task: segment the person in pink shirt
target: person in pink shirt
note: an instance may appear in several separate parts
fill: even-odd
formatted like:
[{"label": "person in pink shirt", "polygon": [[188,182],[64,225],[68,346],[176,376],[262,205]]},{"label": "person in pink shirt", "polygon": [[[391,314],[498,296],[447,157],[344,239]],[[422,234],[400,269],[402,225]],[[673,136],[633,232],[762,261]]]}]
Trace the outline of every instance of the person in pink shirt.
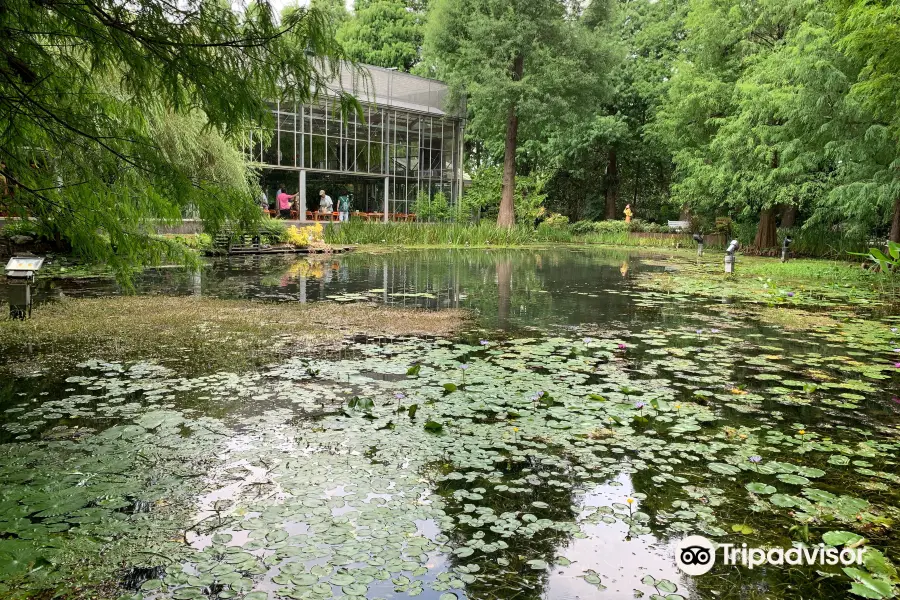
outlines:
[{"label": "person in pink shirt", "polygon": [[290,219],[291,206],[293,201],[299,194],[290,195],[286,193],[282,187],[280,187],[276,196],[276,200],[279,210],[280,217],[284,219]]}]

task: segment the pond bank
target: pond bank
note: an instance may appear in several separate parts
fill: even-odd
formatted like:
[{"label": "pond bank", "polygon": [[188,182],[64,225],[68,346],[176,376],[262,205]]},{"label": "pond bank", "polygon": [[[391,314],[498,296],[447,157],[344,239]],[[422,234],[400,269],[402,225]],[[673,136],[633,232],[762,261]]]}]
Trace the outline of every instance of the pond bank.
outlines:
[{"label": "pond bank", "polygon": [[317,303],[290,307],[266,302],[187,297],[149,296],[117,296],[101,298],[69,299],[37,307],[30,321],[0,321],[0,354],[12,359],[28,348],[27,355],[42,355],[42,362],[70,362],[98,356],[105,360],[140,359],[158,360],[176,370],[223,368],[241,369],[271,361],[281,353],[323,350],[351,335],[384,336],[446,336],[460,329],[467,321],[466,313],[460,309],[437,312],[372,305],[344,305],[337,303]]}]

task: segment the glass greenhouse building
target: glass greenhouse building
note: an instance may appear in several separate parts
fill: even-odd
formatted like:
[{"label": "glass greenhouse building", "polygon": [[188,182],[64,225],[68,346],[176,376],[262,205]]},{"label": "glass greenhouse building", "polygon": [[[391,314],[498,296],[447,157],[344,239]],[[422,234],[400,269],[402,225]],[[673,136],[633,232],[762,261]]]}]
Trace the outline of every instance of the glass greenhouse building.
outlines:
[{"label": "glass greenhouse building", "polygon": [[315,105],[272,103],[277,130],[271,140],[251,138],[248,154],[262,164],[263,187],[272,205],[279,185],[291,194],[299,192],[299,218],[304,219],[309,211],[318,209],[319,190],[324,190],[336,203],[340,194],[349,193],[352,199],[351,211],[372,214],[383,220],[413,213],[416,200],[442,193],[450,205],[455,206],[462,191],[463,110],[448,110],[449,91],[446,85],[438,81],[367,65],[368,81],[361,82],[348,71],[341,74],[340,88],[353,93],[363,106],[364,119],[352,114],[345,116],[327,94]]}]

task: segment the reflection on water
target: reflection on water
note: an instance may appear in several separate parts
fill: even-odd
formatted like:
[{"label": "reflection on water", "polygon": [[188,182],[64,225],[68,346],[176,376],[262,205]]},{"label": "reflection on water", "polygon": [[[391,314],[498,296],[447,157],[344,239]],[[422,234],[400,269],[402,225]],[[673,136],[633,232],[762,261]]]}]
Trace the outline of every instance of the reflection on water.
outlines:
[{"label": "reflection on water", "polygon": [[[653,589],[640,584],[639,580],[649,573],[655,577],[680,582],[682,576],[671,560],[672,550],[667,544],[650,535],[631,537],[628,526],[620,521],[610,524],[586,524],[581,529],[588,537],[572,539],[567,547],[558,554],[572,561],[571,565],[554,569],[546,588],[545,597],[563,600],[573,600],[577,598],[588,598],[597,593],[596,587],[589,585],[581,575],[589,569],[609,576],[603,578],[604,594],[613,597],[631,598],[635,596],[634,590],[641,590],[648,595],[655,593]],[[598,508],[608,506],[621,501],[623,497],[633,497],[636,491],[628,474],[618,474],[612,482],[597,486],[582,495],[579,504],[581,511],[577,518],[582,519]],[[635,510],[641,510],[640,502],[636,502]]]},{"label": "reflection on water", "polygon": [[[627,297],[607,293],[611,291],[629,289],[628,274],[662,268],[643,265],[641,258],[622,253],[600,253],[588,250],[562,249],[558,250],[430,250],[397,252],[383,255],[351,254],[332,257],[257,256],[211,259],[200,272],[191,274],[178,269],[151,270],[137,277],[136,293],[205,296],[229,299],[251,299],[287,303],[302,303],[319,301],[372,302],[434,310],[445,308],[473,308],[484,326],[516,327],[554,323],[575,324],[625,318],[635,312]],[[112,280],[50,280],[40,279],[35,295],[36,304],[62,297],[87,297],[122,293]],[[0,283],[0,299],[6,296],[6,288]]]}]

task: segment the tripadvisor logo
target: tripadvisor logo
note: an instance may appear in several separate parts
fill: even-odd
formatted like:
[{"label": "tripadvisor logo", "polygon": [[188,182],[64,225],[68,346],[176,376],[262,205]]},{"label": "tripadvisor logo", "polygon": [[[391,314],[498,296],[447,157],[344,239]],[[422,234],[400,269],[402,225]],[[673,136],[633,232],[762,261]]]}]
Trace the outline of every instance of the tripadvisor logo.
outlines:
[{"label": "tripadvisor logo", "polygon": [[688,575],[695,576],[703,575],[711,570],[715,563],[715,548],[712,542],[703,536],[688,536],[680,541],[676,548],[675,557],[678,568]]},{"label": "tripadvisor logo", "polygon": [[683,539],[676,547],[675,557],[678,568],[687,575],[698,576],[709,572],[715,564],[717,552],[721,551],[722,565],[741,565],[751,569],[762,565],[781,566],[813,565],[846,566],[863,564],[865,548],[848,548],[840,549],[822,544],[808,547],[776,548],[751,548],[746,545],[723,544],[715,545],[703,536],[690,536]]}]

